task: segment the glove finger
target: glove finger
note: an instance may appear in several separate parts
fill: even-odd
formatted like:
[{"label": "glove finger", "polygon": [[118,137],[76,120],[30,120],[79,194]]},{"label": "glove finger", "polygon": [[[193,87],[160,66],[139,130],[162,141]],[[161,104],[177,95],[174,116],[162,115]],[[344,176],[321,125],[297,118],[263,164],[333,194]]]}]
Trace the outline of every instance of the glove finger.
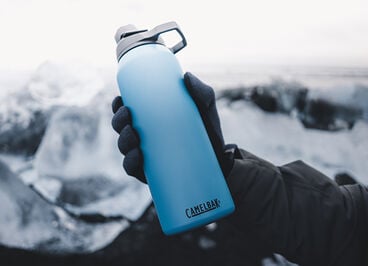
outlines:
[{"label": "glove finger", "polygon": [[130,151],[136,148],[139,148],[139,139],[138,135],[131,126],[132,125],[127,125],[122,129],[118,139],[118,147],[121,153],[125,155]]},{"label": "glove finger", "polygon": [[128,125],[131,125],[131,118],[130,113],[128,108],[124,106],[121,106],[117,111],[113,117],[111,123],[114,130],[119,134],[120,134],[121,130]]},{"label": "glove finger", "polygon": [[116,113],[121,106],[123,106],[123,102],[121,96],[116,96],[112,102],[112,110],[114,114]]},{"label": "glove finger", "polygon": [[128,175],[136,177],[139,180],[144,183],[147,183],[144,173],[143,168],[143,156],[139,148],[135,148],[127,153],[125,157],[123,162],[123,166],[125,170]]},{"label": "glove finger", "polygon": [[204,83],[191,73],[189,72],[188,72],[184,74],[184,82],[189,93],[193,99],[199,109],[208,108],[215,102],[215,94],[212,88]]}]

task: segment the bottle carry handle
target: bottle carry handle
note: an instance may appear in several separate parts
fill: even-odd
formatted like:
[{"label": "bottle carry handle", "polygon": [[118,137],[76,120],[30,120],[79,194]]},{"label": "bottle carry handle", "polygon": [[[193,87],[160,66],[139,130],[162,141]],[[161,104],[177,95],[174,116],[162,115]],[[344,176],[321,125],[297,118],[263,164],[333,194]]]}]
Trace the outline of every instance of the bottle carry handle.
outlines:
[{"label": "bottle carry handle", "polygon": [[184,35],[180,29],[177,23],[172,21],[173,22],[168,22],[160,25],[147,32],[143,33],[148,35],[150,36],[146,38],[150,38],[154,37],[158,38],[162,33],[164,33],[175,30],[180,36],[181,37],[181,41],[180,41],[169,49],[175,54],[176,53],[185,47],[187,43]]},{"label": "bottle carry handle", "polygon": [[137,44],[157,42],[157,43],[164,44],[162,40],[158,37],[164,33],[175,30],[180,36],[181,40],[173,46],[168,48],[172,53],[176,53],[185,47],[187,43],[185,38],[177,23],[172,21],[157,26],[151,30],[139,30],[134,27],[134,25],[127,25],[119,28],[115,36],[115,39],[118,44],[116,51],[118,61],[128,51],[133,48],[137,46]]}]

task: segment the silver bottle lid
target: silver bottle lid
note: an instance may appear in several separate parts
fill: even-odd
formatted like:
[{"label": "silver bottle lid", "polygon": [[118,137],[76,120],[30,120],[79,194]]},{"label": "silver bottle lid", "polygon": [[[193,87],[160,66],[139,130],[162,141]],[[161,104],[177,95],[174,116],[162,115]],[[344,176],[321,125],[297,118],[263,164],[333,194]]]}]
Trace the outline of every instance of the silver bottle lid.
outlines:
[{"label": "silver bottle lid", "polygon": [[135,47],[145,44],[151,43],[155,43],[163,45],[165,44],[160,36],[163,33],[174,30],[180,35],[181,39],[178,43],[169,49],[174,53],[178,52],[180,50],[186,46],[186,40],[184,36],[176,22],[167,22],[169,23],[162,24],[148,31],[147,29],[137,29],[134,25],[130,24],[120,27],[117,31],[115,35],[115,40],[117,43],[117,47],[116,52],[118,61],[124,54]]}]

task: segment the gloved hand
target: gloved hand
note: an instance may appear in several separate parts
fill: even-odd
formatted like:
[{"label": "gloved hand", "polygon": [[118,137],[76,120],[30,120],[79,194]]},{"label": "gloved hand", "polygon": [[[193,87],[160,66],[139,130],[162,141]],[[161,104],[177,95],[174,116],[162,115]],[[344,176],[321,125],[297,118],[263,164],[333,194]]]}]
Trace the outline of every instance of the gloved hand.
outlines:
[{"label": "gloved hand", "polygon": [[[359,184],[339,187],[336,183],[315,169],[300,161],[278,167],[248,152],[232,146],[234,152],[227,153],[216,108],[214,93],[212,89],[190,73],[186,73],[183,78],[187,89],[197,106],[235,203],[236,209],[234,213],[227,218],[244,236],[244,246],[248,248],[248,253],[261,258],[271,253],[278,253],[301,265],[363,265],[362,261],[366,253],[366,244],[367,234],[366,223],[368,215],[368,188]],[[139,137],[132,126],[132,122],[128,108],[123,106],[121,98],[117,97],[112,104],[114,115],[112,122],[113,127],[119,134],[118,147],[125,156],[123,166],[128,174],[136,177],[143,182],[147,182],[143,170],[143,157],[139,147]]]},{"label": "gloved hand", "polygon": [[[199,79],[189,72],[184,74],[184,82],[189,93],[193,99],[199,111],[211,142],[222,170],[225,177],[227,177],[233,165],[234,160],[233,156],[236,145],[225,145],[221,129],[220,122],[216,107],[215,96],[213,89],[199,80]],[[118,141],[118,146],[121,153],[125,155],[123,166],[128,175],[133,176],[146,184],[146,178],[143,169],[143,156],[139,146],[139,136],[132,126],[132,121],[128,107],[124,106],[121,97],[119,96],[112,101],[112,108],[114,115],[112,119],[112,126],[116,132],[120,135]]]}]

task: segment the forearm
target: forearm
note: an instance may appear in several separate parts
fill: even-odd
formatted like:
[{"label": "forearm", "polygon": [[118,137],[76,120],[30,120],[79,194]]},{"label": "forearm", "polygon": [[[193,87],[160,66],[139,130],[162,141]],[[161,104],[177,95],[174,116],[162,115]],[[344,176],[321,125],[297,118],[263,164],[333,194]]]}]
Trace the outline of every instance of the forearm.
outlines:
[{"label": "forearm", "polygon": [[303,265],[327,265],[337,257],[339,252],[343,252],[344,246],[354,237],[350,229],[354,227],[356,220],[354,216],[355,210],[349,194],[345,193],[331,180],[319,172],[300,161],[281,167],[277,167],[242,150],[240,158],[236,159],[228,180],[229,186],[234,198],[237,209],[231,220],[237,227],[250,234],[266,248],[285,256],[290,260]]},{"label": "forearm", "polygon": [[271,251],[281,253],[287,249],[283,246],[288,243],[288,239],[290,224],[289,201],[287,197],[286,188],[279,169],[275,166],[245,151],[241,150],[235,161],[234,166],[228,178],[229,187],[236,205],[236,211],[230,220],[237,228],[245,233],[245,237],[249,241],[256,242],[258,247],[264,249],[266,253]]}]

